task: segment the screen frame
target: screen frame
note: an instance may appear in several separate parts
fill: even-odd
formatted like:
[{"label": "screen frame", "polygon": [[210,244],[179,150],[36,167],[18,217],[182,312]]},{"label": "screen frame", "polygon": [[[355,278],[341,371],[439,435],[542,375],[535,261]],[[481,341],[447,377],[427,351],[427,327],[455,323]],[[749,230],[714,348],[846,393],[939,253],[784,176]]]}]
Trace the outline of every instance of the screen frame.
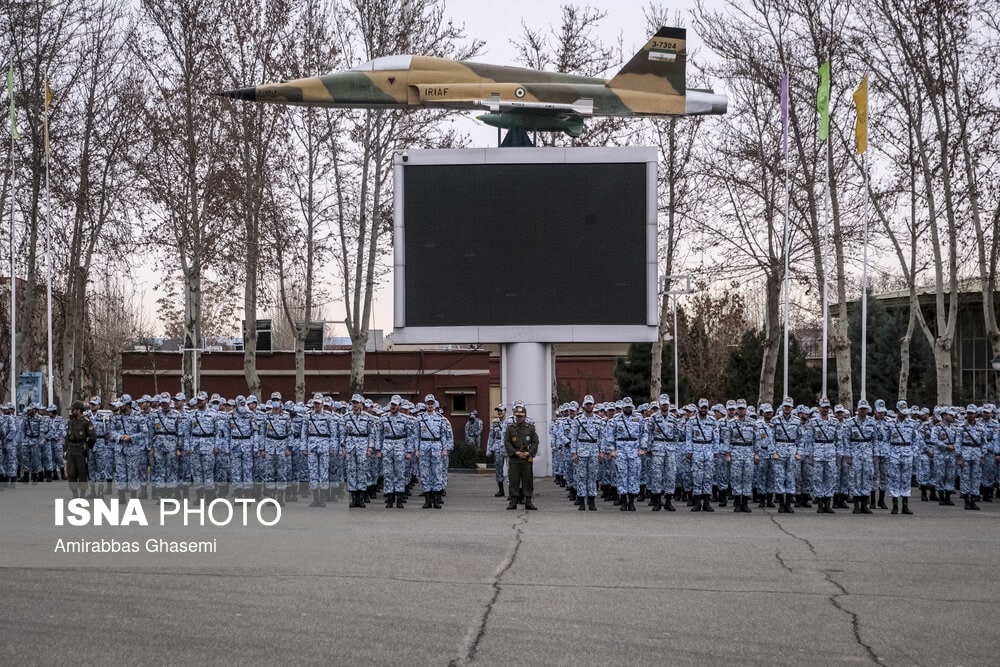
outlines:
[{"label": "screen frame", "polygon": [[[394,230],[393,251],[394,321],[393,342],[401,344],[477,344],[526,342],[569,343],[653,342],[658,338],[657,170],[657,150],[651,147],[568,147],[556,148],[413,149],[396,154],[393,163],[394,185]],[[633,325],[496,325],[484,326],[406,327],[406,313],[405,201],[405,174],[407,166],[453,165],[575,164],[576,163],[637,163],[646,165],[646,245],[645,252],[646,274],[646,323]]]}]

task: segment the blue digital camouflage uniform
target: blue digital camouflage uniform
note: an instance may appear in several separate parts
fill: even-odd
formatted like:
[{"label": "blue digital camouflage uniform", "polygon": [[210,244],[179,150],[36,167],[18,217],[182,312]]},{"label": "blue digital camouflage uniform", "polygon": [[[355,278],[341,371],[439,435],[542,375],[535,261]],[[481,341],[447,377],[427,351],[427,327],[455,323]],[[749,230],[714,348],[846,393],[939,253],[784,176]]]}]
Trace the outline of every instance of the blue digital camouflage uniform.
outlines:
[{"label": "blue digital camouflage uniform", "polygon": [[[651,455],[649,487],[651,492],[655,495],[663,493],[672,496],[675,492],[677,464],[676,459],[676,442],[681,436],[678,430],[676,418],[667,411],[661,410],[650,416],[645,423],[645,441]],[[667,403],[660,405],[664,408],[668,407]]]},{"label": "blue digital camouflage uniform", "polygon": [[960,492],[966,500],[974,500],[978,497],[982,483],[982,468],[984,457],[988,448],[987,434],[981,423],[975,421],[975,413],[967,413],[967,418],[972,416],[973,422],[966,421],[959,427],[956,450],[960,455],[961,464],[958,468],[960,479]]},{"label": "blue digital camouflage uniform", "polygon": [[809,500],[813,495],[812,481],[813,477],[813,431],[809,425],[812,419],[812,411],[804,406],[799,406],[800,433],[799,448],[800,457],[796,467],[796,481],[801,507],[811,507]]},{"label": "blue digital camouflage uniform", "polygon": [[153,481],[154,487],[169,494],[174,492],[178,484],[178,464],[182,449],[180,442],[180,414],[167,403],[162,404],[161,410],[155,411],[150,415],[147,421],[147,428],[151,442],[151,451],[153,459]]},{"label": "blue digital camouflage uniform", "polygon": [[[51,465],[49,469],[54,473],[58,473],[65,470],[65,464],[63,452],[63,447],[66,434],[66,424],[64,418],[58,415],[51,416],[47,434],[48,448],[50,453],[49,460]],[[55,406],[49,406],[49,412],[55,412]]]},{"label": "blue digital camouflage uniform", "polygon": [[43,464],[42,450],[46,443],[46,419],[37,414],[36,409],[29,409],[27,413],[22,417],[19,429],[21,436],[21,443],[19,448],[20,460],[22,471],[29,472],[34,476],[38,476],[44,471]]},{"label": "blue digital camouflage uniform", "polygon": [[886,431],[886,445],[884,449],[887,461],[886,469],[888,476],[888,493],[893,498],[909,498],[914,456],[916,449],[914,443],[923,439],[917,432],[917,422],[911,419],[907,413],[892,420],[887,420]]},{"label": "blue digital camouflage uniform", "polygon": [[984,493],[984,500],[991,501],[994,487],[997,481],[996,442],[997,429],[1000,424],[997,420],[993,411],[993,407],[989,406],[984,412],[982,425],[986,435],[986,446],[984,450],[984,458],[982,470],[982,489]]},{"label": "blue digital camouflage uniform", "polygon": [[418,453],[420,465],[420,480],[424,492],[432,491],[436,492],[444,489],[446,482],[442,473],[447,467],[447,454],[453,447],[453,435],[451,427],[447,420],[437,413],[432,414],[424,413],[418,417],[417,425],[418,431]]},{"label": "blue digital camouflage uniform", "polygon": [[7,414],[2,414],[0,417],[0,477],[4,477],[12,480],[17,476],[17,470],[18,466],[16,442],[16,432],[13,418]]},{"label": "blue digital camouflage uniform", "polygon": [[686,416],[680,416],[677,423],[680,436],[677,442],[675,454],[676,468],[676,484],[679,489],[689,494],[692,492],[692,486],[691,461],[686,455],[687,426],[690,418]]},{"label": "blue digital camouflage uniform", "polygon": [[111,439],[111,411],[99,409],[94,406],[91,411],[85,414],[91,421],[94,426],[97,439],[92,452],[92,464],[89,469],[89,476],[92,483],[100,485],[106,483],[107,487],[100,486],[95,490],[110,493],[110,485],[114,477],[114,451]]},{"label": "blue digital camouflage uniform", "polygon": [[748,497],[752,495],[754,468],[754,460],[756,453],[755,444],[759,427],[756,420],[745,417],[732,420],[729,424],[725,440],[721,443],[723,451],[727,452],[731,458],[730,471],[730,479],[733,495],[739,497]]},{"label": "blue digital camouflage uniform", "polygon": [[188,414],[182,428],[182,436],[184,444],[184,450],[188,453],[192,483],[199,492],[215,488],[216,457],[219,451],[219,442],[220,438],[216,416],[205,407]]},{"label": "blue digital camouflage uniform", "polygon": [[730,480],[731,476],[730,465],[721,446],[728,434],[729,423],[732,419],[721,405],[716,405],[713,409],[715,416],[718,433],[717,441],[720,447],[716,452],[714,464],[714,477],[713,484],[718,492],[721,507],[726,505],[727,491],[731,484]]},{"label": "blue digital camouflage uniform", "polygon": [[925,419],[921,411],[921,419],[915,424],[914,443],[915,452],[914,465],[914,474],[922,492],[922,500],[926,500],[926,492],[933,483],[931,475],[930,458],[929,453],[933,451],[933,426],[930,419]]},{"label": "blue digital camouflage uniform", "polygon": [[504,429],[505,425],[504,420],[500,418],[495,418],[491,421],[487,444],[487,455],[494,455],[495,475],[495,481],[502,485],[506,480],[505,470],[506,452],[503,442]]},{"label": "blue digital camouflage uniform", "polygon": [[416,450],[417,434],[412,420],[401,412],[394,414],[391,411],[383,415],[379,424],[380,436],[377,447],[382,459],[383,492],[387,494],[403,494],[408,480],[408,462]]},{"label": "blue digital camouflage uniform", "polygon": [[879,444],[879,425],[873,418],[856,416],[845,421],[843,432],[846,450],[850,459],[851,475],[851,495],[857,497],[863,496],[865,504],[872,490],[874,482],[874,458],[877,454],[877,448]]},{"label": "blue digital camouflage uniform", "polygon": [[232,480],[232,443],[230,431],[231,426],[230,413],[222,409],[215,412],[218,453],[215,459],[214,479],[217,489],[223,486],[228,487]]},{"label": "blue digital camouflage uniform", "polygon": [[935,444],[934,467],[937,474],[936,484],[939,491],[950,493],[954,491],[954,482],[956,471],[956,458],[959,452],[957,447],[959,435],[958,430],[954,424],[947,424],[943,421],[935,427],[933,438]]},{"label": "blue digital camouflage uniform", "polygon": [[697,496],[711,496],[714,477],[714,463],[716,451],[719,447],[718,432],[714,418],[700,413],[688,420],[686,431],[685,448],[685,455],[691,463],[691,473],[692,493]]},{"label": "blue digital camouflage uniform", "polygon": [[308,484],[310,480],[310,465],[308,452],[305,442],[303,430],[304,424],[304,416],[299,408],[287,400],[285,404],[285,410],[289,415],[292,425],[291,429],[295,436],[295,442],[292,446],[292,452],[289,460],[288,481],[290,487],[297,491],[299,485]]},{"label": "blue digital camouflage uniform", "polygon": [[853,468],[849,462],[851,454],[851,450],[849,440],[845,436],[845,431],[850,416],[847,412],[843,412],[844,417],[840,422],[840,429],[841,441],[838,446],[840,453],[837,484],[835,488],[835,493],[840,494],[842,498],[846,500],[851,494],[851,481],[853,473]]},{"label": "blue digital camouflage uniform", "polygon": [[371,416],[363,412],[354,413],[353,411],[344,416],[344,437],[343,442],[346,455],[346,478],[349,491],[365,491],[369,484],[367,459],[374,449],[376,434],[374,421]]},{"label": "blue digital camouflage uniform", "polygon": [[302,440],[307,457],[309,477],[309,488],[313,491],[325,491],[330,489],[330,455],[339,455],[337,444],[337,426],[336,421],[331,413],[313,411],[303,417],[301,428]]},{"label": "blue digital camouflage uniform", "polygon": [[369,490],[373,492],[378,483],[379,478],[382,476],[382,459],[374,454],[378,447],[381,430],[381,416],[373,413],[368,413],[371,418],[375,436],[373,447],[373,455],[367,458],[367,477]]},{"label": "blue digital camouflage uniform", "polygon": [[795,494],[797,490],[797,483],[798,461],[801,457],[799,450],[800,446],[800,436],[801,420],[792,413],[785,415],[783,411],[771,420],[771,432],[773,447],[771,451],[771,457],[774,482],[774,492],[778,494]]},{"label": "blue digital camouflage uniform", "polygon": [[812,447],[813,469],[812,489],[816,499],[832,498],[836,490],[839,481],[838,452],[841,446],[840,422],[829,413],[825,419],[820,413],[810,421],[808,429]]},{"label": "blue digital camouflage uniform", "polygon": [[638,495],[640,483],[640,450],[645,454],[645,447],[644,443],[645,433],[642,417],[633,410],[629,415],[624,411],[614,416],[608,423],[608,439],[610,443],[610,452],[614,459],[616,470],[616,484],[619,494]]},{"label": "blue digital camouflage uniform", "polygon": [[879,435],[875,453],[878,457],[878,463],[874,465],[874,489],[882,492],[883,497],[889,486],[889,452],[888,435],[890,422],[885,412],[884,402],[880,400],[876,402],[876,413],[874,418],[879,427],[878,431]]},{"label": "blue digital camouflage uniform", "polygon": [[235,490],[243,496],[250,490],[254,481],[253,475],[254,463],[255,458],[259,458],[258,452],[262,449],[259,439],[258,421],[254,413],[249,410],[244,397],[240,396],[236,398],[236,409],[227,415],[229,423],[226,431],[229,438],[231,477]]},{"label": "blue digital camouflage uniform", "polygon": [[755,465],[755,486],[761,497],[761,507],[764,507],[765,497],[775,492],[775,474],[772,455],[774,447],[771,421],[772,417],[766,417],[763,413],[758,420],[758,433],[756,445],[757,453],[757,461]]},{"label": "blue digital camouflage uniform", "polygon": [[604,425],[601,419],[592,412],[590,415],[584,412],[571,421],[570,448],[571,456],[578,458],[573,467],[575,478],[573,483],[577,494],[588,497],[596,496],[598,479],[598,462]]},{"label": "blue digital camouflage uniform", "polygon": [[297,444],[295,438],[294,425],[290,416],[283,410],[279,401],[276,409],[268,412],[261,417],[261,442],[263,449],[263,483],[266,490],[270,493],[282,493],[286,489],[290,468],[290,462],[292,450]]},{"label": "blue digital camouflage uniform", "polygon": [[114,478],[120,497],[126,490],[134,494],[138,492],[141,484],[140,469],[148,463],[148,434],[145,417],[126,406],[121,413],[113,416],[111,422],[111,440],[114,449],[115,459]]},{"label": "blue digital camouflage uniform", "polygon": [[335,431],[331,448],[329,467],[329,478],[332,491],[339,492],[341,485],[346,482],[346,473],[345,469],[346,463],[344,445],[345,429],[343,415],[336,412],[328,412],[332,418]]}]

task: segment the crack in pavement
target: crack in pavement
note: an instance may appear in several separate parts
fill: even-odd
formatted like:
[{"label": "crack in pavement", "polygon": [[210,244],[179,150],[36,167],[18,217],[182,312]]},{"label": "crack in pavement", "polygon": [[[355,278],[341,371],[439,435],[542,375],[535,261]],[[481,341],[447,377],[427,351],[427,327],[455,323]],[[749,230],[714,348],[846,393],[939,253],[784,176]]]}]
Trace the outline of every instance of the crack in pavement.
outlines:
[{"label": "crack in pavement", "polygon": [[[834,608],[850,617],[853,636],[856,644],[864,649],[869,659],[876,664],[880,665],[881,661],[871,646],[862,639],[860,632],[860,619],[858,614],[847,609],[841,602],[840,598],[850,597],[850,593],[840,583],[834,579],[831,570],[817,569],[828,583],[840,592],[827,596],[828,600]],[[777,528],[790,537],[806,545],[815,558],[819,556],[812,542],[806,538],[796,535],[784,527],[773,514],[768,513],[768,517]],[[777,550],[776,557],[783,568],[793,574],[794,570],[788,566]]]},{"label": "crack in pavement", "polygon": [[780,550],[776,550],[775,556],[782,568],[786,570],[789,574],[794,574],[794,570],[786,564],[785,560],[782,558]]},{"label": "crack in pavement", "polygon": [[523,527],[527,522],[527,516],[519,513],[517,522],[510,526],[514,532],[514,542],[512,548],[506,558],[499,565],[494,575],[491,585],[493,589],[492,596],[483,608],[478,618],[470,627],[463,644],[461,655],[448,663],[449,667],[456,667],[474,662],[480,644],[485,634],[488,621],[502,589],[501,580],[508,570],[513,566],[522,543]]}]

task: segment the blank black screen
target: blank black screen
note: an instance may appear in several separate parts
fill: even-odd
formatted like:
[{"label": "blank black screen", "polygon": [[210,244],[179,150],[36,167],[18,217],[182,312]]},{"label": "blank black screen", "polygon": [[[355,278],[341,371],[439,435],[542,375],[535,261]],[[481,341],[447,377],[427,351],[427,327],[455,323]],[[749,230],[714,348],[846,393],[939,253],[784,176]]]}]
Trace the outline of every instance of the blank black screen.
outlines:
[{"label": "blank black screen", "polygon": [[646,240],[647,198],[646,163],[551,164],[503,165],[417,165],[404,167],[405,291],[405,326],[410,327],[513,325],[647,325]]}]

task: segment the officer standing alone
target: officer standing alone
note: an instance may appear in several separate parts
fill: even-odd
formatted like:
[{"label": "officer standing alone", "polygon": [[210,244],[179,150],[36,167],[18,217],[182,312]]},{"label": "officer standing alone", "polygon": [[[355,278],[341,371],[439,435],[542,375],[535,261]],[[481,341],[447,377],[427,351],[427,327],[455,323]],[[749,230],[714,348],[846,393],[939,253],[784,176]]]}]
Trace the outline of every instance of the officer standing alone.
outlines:
[{"label": "officer standing alone", "polygon": [[509,461],[509,480],[510,492],[508,510],[517,509],[518,487],[523,496],[526,510],[537,510],[532,502],[533,490],[533,460],[538,451],[539,439],[534,424],[528,423],[526,409],[519,405],[514,408],[514,421],[507,428],[504,435],[504,445]]},{"label": "officer standing alone", "polygon": [[82,401],[76,401],[72,404],[70,418],[66,426],[64,449],[64,453],[70,489],[74,497],[84,497],[88,480],[87,458],[90,449],[95,445],[97,439],[94,425],[82,415],[86,407]]}]

